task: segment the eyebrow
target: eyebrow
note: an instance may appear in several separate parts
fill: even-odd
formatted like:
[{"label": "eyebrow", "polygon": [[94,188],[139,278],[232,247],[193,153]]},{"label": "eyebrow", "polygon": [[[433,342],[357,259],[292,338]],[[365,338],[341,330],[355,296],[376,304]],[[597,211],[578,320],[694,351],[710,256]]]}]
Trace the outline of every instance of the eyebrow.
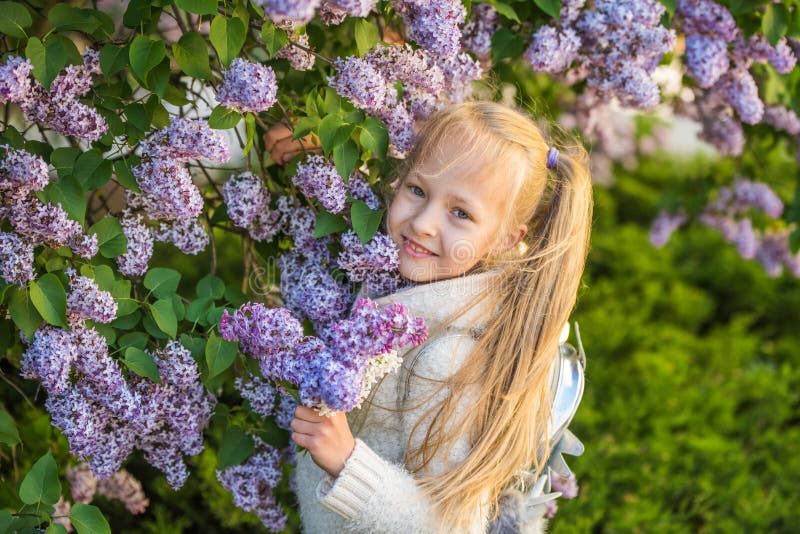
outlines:
[{"label": "eyebrow", "polygon": [[[462,196],[453,194],[449,194],[448,197],[462,204],[471,209],[478,209],[478,205],[474,203],[470,200]],[[408,178],[415,178],[424,184],[426,184],[427,180],[419,174],[413,171],[408,173]]]}]

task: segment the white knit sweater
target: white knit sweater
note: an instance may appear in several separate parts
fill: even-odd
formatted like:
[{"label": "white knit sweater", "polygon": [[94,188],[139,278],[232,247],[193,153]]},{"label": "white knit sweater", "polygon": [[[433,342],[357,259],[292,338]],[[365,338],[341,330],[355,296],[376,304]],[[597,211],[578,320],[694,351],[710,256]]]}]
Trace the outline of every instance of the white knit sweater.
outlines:
[{"label": "white knit sweater", "polygon": [[[354,451],[337,478],[330,477],[314,463],[310,455],[297,454],[296,485],[303,530],[309,534],[346,532],[419,534],[435,531],[435,512],[413,476],[403,465],[408,439],[415,425],[429,407],[446,395],[446,390],[434,395],[441,381],[451,375],[461,366],[475,342],[469,332],[470,325],[481,326],[487,311],[480,304],[462,316],[440,335],[428,339],[422,346],[405,352],[402,369],[389,374],[378,387],[361,426],[354,424],[361,419],[357,410],[347,415],[357,440]],[[405,304],[413,315],[424,317],[429,328],[433,328],[462,308],[489,285],[496,273],[488,272],[415,286],[374,300],[381,306],[394,302]],[[435,457],[425,474],[441,472],[463,460],[470,449],[466,437],[455,445],[449,459]],[[482,533],[487,530],[487,509],[475,510],[468,532]],[[462,413],[470,408],[474,391],[465,394],[457,412]],[[526,532],[544,532],[545,519],[541,518],[527,528]],[[420,445],[429,418],[417,430],[412,446]],[[403,404],[403,392],[408,394],[404,410],[397,411]],[[413,361],[413,374],[408,372]]]}]

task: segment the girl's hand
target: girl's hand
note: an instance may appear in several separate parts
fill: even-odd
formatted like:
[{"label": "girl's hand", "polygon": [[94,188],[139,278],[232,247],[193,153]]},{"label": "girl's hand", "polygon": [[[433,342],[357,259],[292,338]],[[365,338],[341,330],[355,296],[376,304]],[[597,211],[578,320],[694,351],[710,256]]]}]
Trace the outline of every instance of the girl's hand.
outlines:
[{"label": "girl's hand", "polygon": [[296,408],[294,418],[291,423],[292,433],[291,438],[299,446],[306,448],[310,453],[315,463],[333,477],[337,477],[354,449],[355,441],[350,430],[345,414],[340,412],[330,417],[319,415],[315,410],[301,405]]},{"label": "girl's hand", "polygon": [[263,137],[265,146],[273,161],[279,164],[285,164],[289,161],[296,155],[304,150],[308,152],[318,152],[322,150],[319,139],[315,134],[309,134],[296,140],[292,140],[292,131],[285,122],[280,122],[271,127]]}]

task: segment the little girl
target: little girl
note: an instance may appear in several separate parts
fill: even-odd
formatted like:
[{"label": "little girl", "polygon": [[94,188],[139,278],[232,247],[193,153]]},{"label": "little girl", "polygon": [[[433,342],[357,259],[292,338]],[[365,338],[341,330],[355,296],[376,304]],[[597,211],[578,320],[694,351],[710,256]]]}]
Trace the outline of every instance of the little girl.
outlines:
[{"label": "little girl", "polygon": [[[361,410],[323,418],[310,408],[298,407],[291,425],[293,442],[308,449],[310,455],[297,455],[297,490],[303,529],[309,533],[361,532],[366,533],[486,532],[499,515],[521,513],[502,509],[500,497],[516,490],[521,470],[541,473],[550,447],[548,427],[551,410],[550,380],[562,330],[573,309],[588,250],[592,209],[592,193],[586,153],[581,147],[554,147],[526,114],[493,102],[469,102],[445,108],[423,123],[414,148],[401,165],[391,195],[385,229],[399,247],[400,273],[415,285],[376,299],[380,306],[399,301],[415,315],[423,316],[429,329],[428,341],[404,354],[401,371],[387,375]],[[517,527],[523,532],[543,532],[544,517]]]}]

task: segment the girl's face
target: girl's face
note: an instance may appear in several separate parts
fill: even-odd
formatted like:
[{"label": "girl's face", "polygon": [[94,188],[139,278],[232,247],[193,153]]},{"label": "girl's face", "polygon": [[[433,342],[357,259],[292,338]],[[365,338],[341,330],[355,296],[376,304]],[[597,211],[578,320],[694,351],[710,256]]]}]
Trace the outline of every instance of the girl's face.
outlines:
[{"label": "girl's face", "polygon": [[522,224],[504,236],[498,235],[503,218],[507,216],[513,191],[511,180],[488,172],[478,175],[470,171],[478,166],[469,159],[458,165],[452,165],[442,173],[430,178],[424,177],[443,169],[448,162],[447,154],[453,154],[464,147],[451,137],[440,145],[440,150],[410,172],[400,184],[388,211],[387,220],[388,233],[399,248],[399,270],[404,277],[417,282],[426,282],[456,277],[468,271],[490,252],[504,251],[516,244],[526,232],[526,227]]}]

